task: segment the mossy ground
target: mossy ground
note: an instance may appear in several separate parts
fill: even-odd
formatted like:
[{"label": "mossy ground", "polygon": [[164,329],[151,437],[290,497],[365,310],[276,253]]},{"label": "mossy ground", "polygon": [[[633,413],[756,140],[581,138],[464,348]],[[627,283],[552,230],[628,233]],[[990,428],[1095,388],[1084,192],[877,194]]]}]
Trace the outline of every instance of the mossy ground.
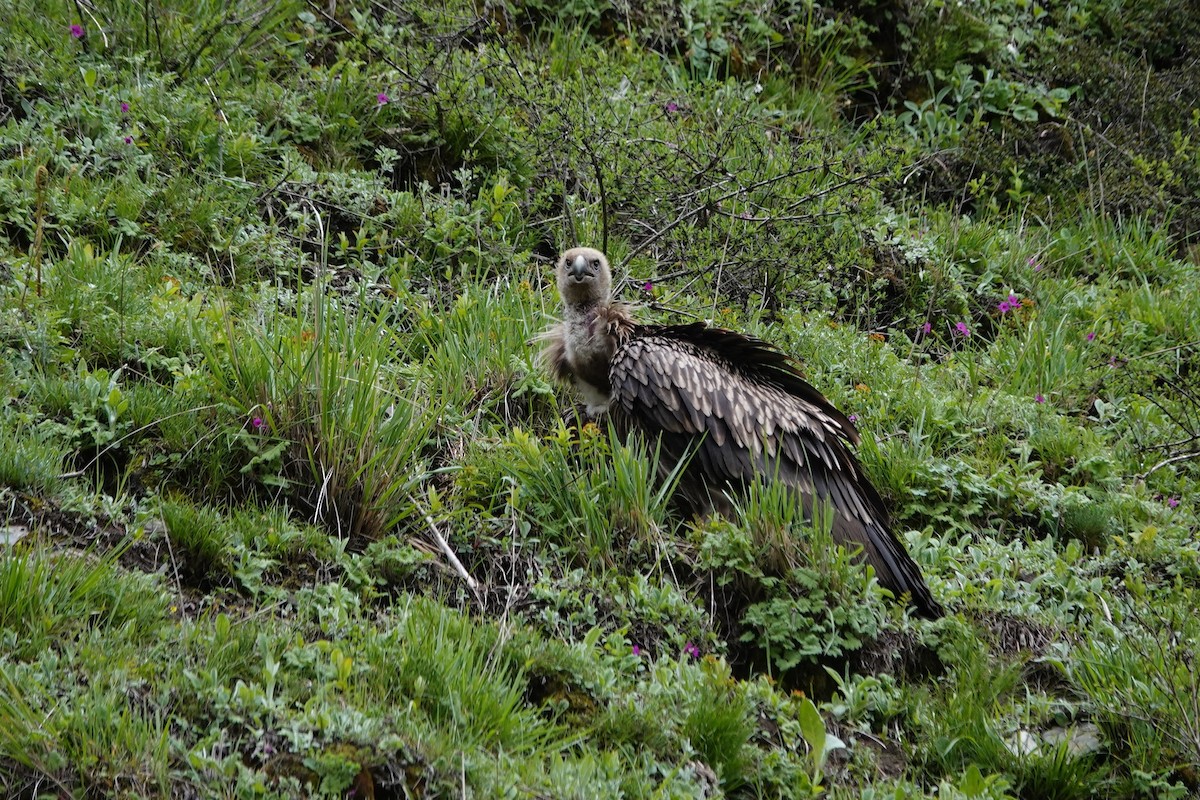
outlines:
[{"label": "mossy ground", "polygon": [[[1169,3],[853,3],[835,10],[807,3],[420,2],[408,4],[163,0],[98,7],[15,0],[0,10],[0,506],[0,785],[9,796],[704,797],[1183,797],[1200,789],[1197,507],[1200,126],[1195,19]],[[736,520],[683,520],[656,476],[653,448],[561,426],[570,402],[537,368],[535,339],[557,312],[548,259],[573,241],[606,248],[622,279],[621,292],[647,320],[705,319],[776,341],[865,433],[859,454],[948,618],[915,621],[777,491],[755,491]],[[443,538],[477,585],[468,587],[437,541]]]}]

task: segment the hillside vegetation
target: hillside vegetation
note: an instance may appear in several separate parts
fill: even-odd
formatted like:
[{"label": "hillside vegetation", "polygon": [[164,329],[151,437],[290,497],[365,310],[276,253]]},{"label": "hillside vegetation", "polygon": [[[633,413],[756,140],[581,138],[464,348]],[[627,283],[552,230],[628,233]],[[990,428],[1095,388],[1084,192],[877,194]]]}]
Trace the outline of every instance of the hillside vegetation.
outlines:
[{"label": "hillside vegetation", "polygon": [[[7,1],[0,6],[0,786],[7,797],[742,798],[1173,798],[1200,792],[1200,544],[1196,501],[1200,416],[1200,7],[1168,0],[775,2],[720,0],[150,0],[120,3]],[[537,337],[558,313],[550,262],[575,242],[605,249],[642,320],[709,322],[762,336],[798,358],[810,380],[863,431],[859,456],[947,617],[917,620],[776,490],[754,491],[734,519],[681,518],[656,476],[654,445],[562,425],[573,398],[539,368]]]}]

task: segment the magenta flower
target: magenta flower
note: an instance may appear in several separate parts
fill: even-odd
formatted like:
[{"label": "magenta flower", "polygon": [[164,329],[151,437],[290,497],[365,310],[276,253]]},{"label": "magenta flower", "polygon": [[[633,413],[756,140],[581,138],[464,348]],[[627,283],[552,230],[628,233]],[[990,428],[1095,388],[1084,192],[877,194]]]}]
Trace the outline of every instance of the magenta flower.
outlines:
[{"label": "magenta flower", "polygon": [[664,108],[667,113],[675,113],[679,111],[679,106],[675,101],[671,101],[666,104]]},{"label": "magenta flower", "polygon": [[1172,497],[1167,500],[1167,506],[1173,509],[1178,507],[1181,501],[1176,497]]},{"label": "magenta flower", "polygon": [[377,93],[377,104],[381,106],[389,103],[391,98],[385,93]]},{"label": "magenta flower", "polygon": [[932,327],[931,323],[927,321],[923,325],[921,329],[922,334],[927,335],[931,333]]},{"label": "magenta flower", "polygon": [[1040,393],[1035,396],[1035,403],[1042,404],[1045,402],[1044,396]]},{"label": "magenta flower", "polygon": [[133,142],[133,137],[129,135],[125,135],[124,140],[125,144],[132,144]]},{"label": "magenta flower", "polygon": [[968,327],[965,322],[958,322],[955,326],[956,332],[960,335],[964,337],[969,337],[971,333]]},{"label": "magenta flower", "polygon": [[1014,294],[1010,293],[1007,298],[999,303],[997,307],[1002,316],[1010,311],[1017,311],[1021,306],[1021,298]]},{"label": "magenta flower", "polygon": [[1037,261],[1036,257],[1031,256],[1028,260],[1028,265],[1032,267],[1035,272],[1040,272],[1042,269],[1042,264]]},{"label": "magenta flower", "polygon": [[261,432],[265,428],[265,424],[264,420],[260,417],[254,417],[251,421],[252,427],[257,431]]},{"label": "magenta flower", "polygon": [[70,34],[73,38],[80,39],[84,37],[84,30],[82,26],[78,24],[72,24],[69,29]]},{"label": "magenta flower", "polygon": [[653,291],[654,287],[652,281],[646,280],[642,288],[644,292],[649,293]]},{"label": "magenta flower", "polygon": [[858,415],[854,414],[850,414],[847,419],[852,423],[856,423],[859,419]]},{"label": "magenta flower", "polygon": [[1091,343],[1095,338],[1097,333],[1093,332],[1089,332],[1086,336],[1086,340]]},{"label": "magenta flower", "polygon": [[130,107],[128,102],[121,102],[120,107],[121,113],[125,114],[129,112]]},{"label": "magenta flower", "polygon": [[685,644],[684,650],[684,654],[692,658],[699,658],[699,648],[690,641]]},{"label": "magenta flower", "polygon": [[636,644],[632,646],[632,654],[636,657],[641,657],[641,648]]}]

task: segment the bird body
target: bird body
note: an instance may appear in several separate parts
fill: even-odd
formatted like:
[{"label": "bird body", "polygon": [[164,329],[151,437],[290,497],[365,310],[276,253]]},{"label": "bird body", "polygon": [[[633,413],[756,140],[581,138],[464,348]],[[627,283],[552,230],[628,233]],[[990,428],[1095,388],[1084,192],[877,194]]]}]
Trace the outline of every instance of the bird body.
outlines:
[{"label": "bird body", "polygon": [[661,466],[668,471],[684,462],[677,493],[683,505],[695,513],[732,512],[732,496],[742,495],[756,478],[779,482],[794,491],[810,519],[818,502],[827,502],[833,511],[833,539],[848,547],[862,547],[862,557],[873,566],[881,584],[899,596],[907,593],[919,613],[932,618],[943,612],[930,593],[918,568],[888,526],[886,507],[847,445],[860,441],[852,423],[801,376],[792,359],[763,340],[701,323],[669,326],[637,324],[625,307],[611,300],[611,275],[606,257],[591,248],[574,248],[561,255],[555,271],[564,309],[564,320],[546,334],[545,360],[553,377],[577,387],[590,419],[607,415],[620,436],[637,433],[659,442]]}]

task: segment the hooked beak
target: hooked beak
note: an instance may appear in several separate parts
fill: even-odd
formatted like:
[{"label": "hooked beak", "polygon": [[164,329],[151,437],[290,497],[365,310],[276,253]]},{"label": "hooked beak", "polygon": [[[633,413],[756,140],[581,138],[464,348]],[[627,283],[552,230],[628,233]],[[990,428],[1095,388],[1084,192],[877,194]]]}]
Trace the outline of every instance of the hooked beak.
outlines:
[{"label": "hooked beak", "polygon": [[569,269],[572,276],[578,281],[582,281],[587,275],[587,261],[583,255],[577,255]]}]

